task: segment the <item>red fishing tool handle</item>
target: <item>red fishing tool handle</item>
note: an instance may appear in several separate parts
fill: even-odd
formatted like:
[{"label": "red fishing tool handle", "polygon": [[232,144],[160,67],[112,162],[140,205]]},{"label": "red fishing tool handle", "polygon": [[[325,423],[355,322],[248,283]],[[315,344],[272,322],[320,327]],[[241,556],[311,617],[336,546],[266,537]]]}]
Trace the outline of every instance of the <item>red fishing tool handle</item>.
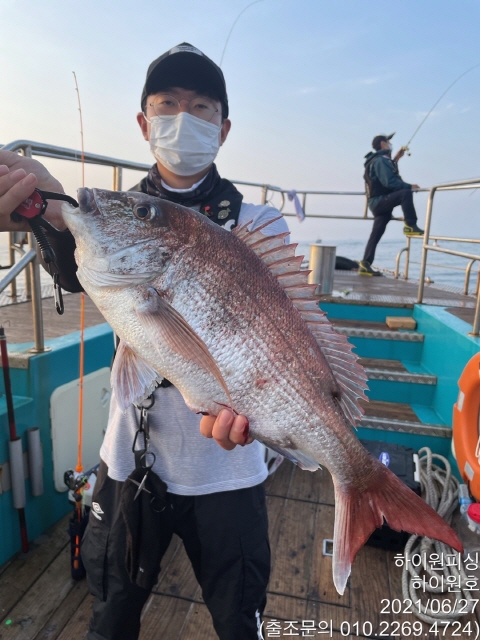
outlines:
[{"label": "red fishing tool handle", "polygon": [[27,198],[27,199],[18,206],[14,213],[24,217],[24,218],[31,219],[37,216],[42,214],[46,208],[46,204],[45,200],[37,189]]},{"label": "red fishing tool handle", "polygon": [[6,338],[4,328],[0,326],[0,347],[5,389],[5,393],[9,425],[10,439],[13,440],[17,438],[14,414],[12,390],[11,386],[8,356]]}]

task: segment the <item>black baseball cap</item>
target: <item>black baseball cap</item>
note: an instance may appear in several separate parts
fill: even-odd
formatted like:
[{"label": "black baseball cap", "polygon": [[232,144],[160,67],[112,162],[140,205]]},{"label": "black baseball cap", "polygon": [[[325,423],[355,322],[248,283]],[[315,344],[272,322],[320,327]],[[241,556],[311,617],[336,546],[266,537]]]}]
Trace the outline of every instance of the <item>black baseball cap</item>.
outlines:
[{"label": "black baseball cap", "polygon": [[372,142],[372,146],[374,150],[380,150],[380,146],[381,142],[388,142],[395,134],[395,132],[387,136],[382,134],[375,136]]},{"label": "black baseball cap", "polygon": [[224,118],[228,117],[228,100],[223,72],[214,62],[198,49],[189,43],[182,43],[167,51],[151,63],[148,69],[145,83],[141,97],[141,107],[144,112],[147,96],[165,88],[172,86],[198,87],[204,91],[208,90],[222,105],[222,114]]}]

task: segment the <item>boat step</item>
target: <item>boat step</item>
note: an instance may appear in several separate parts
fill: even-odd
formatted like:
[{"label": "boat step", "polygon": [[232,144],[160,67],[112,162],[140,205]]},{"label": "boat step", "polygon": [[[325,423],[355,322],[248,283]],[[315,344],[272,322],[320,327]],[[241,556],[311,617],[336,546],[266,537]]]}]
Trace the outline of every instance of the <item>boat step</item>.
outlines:
[{"label": "boat step", "polygon": [[[429,435],[437,437],[451,437],[451,428],[447,425],[421,421],[411,406],[405,403],[389,402],[374,400],[368,402],[360,401],[365,411],[360,427],[389,431],[393,431],[421,435]],[[435,416],[431,412],[427,414],[430,420]]]},{"label": "boat step", "polygon": [[389,369],[366,367],[364,368],[369,380],[382,380],[386,381],[410,383],[414,384],[435,385],[437,384],[437,377],[433,375],[416,373],[412,373],[407,371],[397,371]]},{"label": "boat step", "polygon": [[[411,435],[430,436],[438,438],[452,438],[452,432],[451,427],[434,424],[430,424],[400,420],[375,416],[364,416],[359,427],[377,430],[380,432],[384,431],[411,434]],[[378,439],[381,439],[380,434]]]},{"label": "boat step", "polygon": [[424,334],[414,331],[402,331],[383,329],[369,329],[361,327],[346,327],[339,325],[335,325],[335,330],[341,334],[351,338],[363,338],[379,340],[383,340],[407,342],[415,342],[422,343],[424,340]]}]

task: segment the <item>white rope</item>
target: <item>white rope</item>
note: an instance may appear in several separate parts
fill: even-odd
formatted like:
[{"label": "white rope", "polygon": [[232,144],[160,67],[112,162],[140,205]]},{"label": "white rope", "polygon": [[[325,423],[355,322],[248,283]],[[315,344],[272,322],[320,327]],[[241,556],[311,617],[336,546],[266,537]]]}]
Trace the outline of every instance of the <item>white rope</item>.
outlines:
[{"label": "white rope", "polygon": [[[476,601],[467,587],[467,575],[464,561],[460,554],[444,543],[415,535],[411,535],[407,542],[404,550],[405,570],[402,575],[402,586],[403,598],[411,600],[413,612],[418,618],[427,623],[446,622],[458,619],[473,612],[478,599]],[[453,513],[457,507],[459,482],[451,473],[450,464],[444,457],[433,453],[427,446],[419,450],[420,480],[425,501],[434,509],[450,524]],[[445,594],[443,601],[438,598],[429,599],[426,606],[421,603],[422,595],[426,593]],[[435,570],[432,566],[432,554],[436,554],[444,568]],[[451,566],[445,563],[447,556],[451,558],[456,557]],[[432,463],[434,457],[443,464],[444,468]],[[449,585],[454,585],[458,592],[446,591]],[[413,566],[411,558],[418,558],[417,566]],[[454,596],[455,607],[451,601],[450,594]]]}]

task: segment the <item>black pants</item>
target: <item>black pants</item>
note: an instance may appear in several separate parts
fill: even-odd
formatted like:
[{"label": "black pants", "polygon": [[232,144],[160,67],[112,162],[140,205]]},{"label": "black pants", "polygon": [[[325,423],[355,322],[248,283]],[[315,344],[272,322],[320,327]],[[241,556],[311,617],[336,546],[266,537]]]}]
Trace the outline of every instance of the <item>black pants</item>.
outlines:
[{"label": "black pants", "polygon": [[[221,640],[258,640],[257,625],[266,603],[266,591],[270,570],[270,552],[264,487],[260,485],[251,488],[198,496],[183,496],[167,493],[167,507],[163,513],[162,528],[157,535],[162,557],[167,549],[174,533],[181,537],[201,588],[203,597],[212,616],[215,629]],[[120,510],[120,494],[123,484],[107,477],[107,465],[101,462],[94,494],[90,519],[82,544],[82,557],[87,573],[88,586],[95,599],[87,640],[134,640],[138,638],[141,612],[154,584],[147,590],[130,582],[125,566],[125,525]]]},{"label": "black pants", "polygon": [[384,196],[373,212],[374,219],[373,226],[370,236],[365,249],[363,260],[373,264],[375,255],[376,248],[386,229],[388,223],[392,218],[392,212],[395,207],[400,205],[404,215],[405,223],[410,226],[415,225],[417,221],[417,217],[413,202],[413,193],[411,189],[402,189]]}]

